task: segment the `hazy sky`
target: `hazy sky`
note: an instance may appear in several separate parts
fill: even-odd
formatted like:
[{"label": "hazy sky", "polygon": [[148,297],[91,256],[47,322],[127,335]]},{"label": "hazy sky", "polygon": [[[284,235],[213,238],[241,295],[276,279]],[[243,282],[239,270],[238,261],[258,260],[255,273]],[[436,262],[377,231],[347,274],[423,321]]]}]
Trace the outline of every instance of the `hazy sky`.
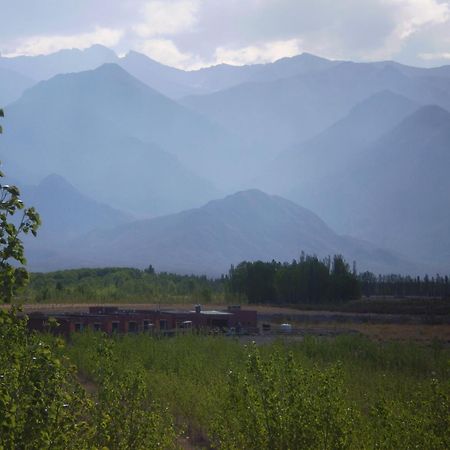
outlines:
[{"label": "hazy sky", "polygon": [[182,68],[192,68],[221,62],[240,64],[272,61],[281,57],[308,52],[335,59],[350,59],[360,61],[391,59],[415,65],[429,65],[450,64],[450,0],[71,0],[0,0],[0,52],[4,55],[31,55],[49,53],[65,48],[85,48],[95,43],[103,44],[122,54],[131,49],[142,52],[161,62]]}]

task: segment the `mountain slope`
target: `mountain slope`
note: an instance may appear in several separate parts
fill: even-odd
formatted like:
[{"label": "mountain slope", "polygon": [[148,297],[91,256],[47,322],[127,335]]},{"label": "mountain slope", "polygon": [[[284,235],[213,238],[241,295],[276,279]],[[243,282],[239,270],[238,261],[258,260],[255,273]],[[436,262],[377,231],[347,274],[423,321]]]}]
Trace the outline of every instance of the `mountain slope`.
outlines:
[{"label": "mountain slope", "polygon": [[75,49],[65,49],[48,55],[30,56],[6,57],[0,57],[0,67],[9,69],[38,81],[48,79],[56,75],[66,73],[77,72],[94,69],[105,63],[116,62],[118,59],[117,55],[111,50],[101,45],[94,45],[91,47],[83,50]]},{"label": "mountain slope", "polygon": [[205,92],[217,92],[243,83],[252,82],[272,81],[308,73],[311,73],[331,67],[339,63],[339,62],[332,61],[309,54],[304,53],[296,56],[283,58],[270,63],[238,66],[226,64],[222,64],[193,71],[186,72],[184,77],[191,85],[203,90]]},{"label": "mountain slope", "polygon": [[[177,156],[193,173],[219,181],[226,182],[237,173],[235,159],[239,155],[241,161],[246,158],[241,143],[230,134],[199,115],[188,110],[150,88],[130,75],[116,64],[106,64],[95,70],[73,74],[61,75],[40,83],[32,89],[6,111],[9,117],[22,127],[31,127],[29,134],[33,133],[36,140],[52,140],[63,127],[73,140],[77,137],[79,127],[87,127],[99,135],[100,128],[105,138],[109,135],[108,128],[126,136],[135,138],[145,143],[154,145]],[[59,137],[68,140],[64,135]],[[101,129],[101,123],[106,127]]]},{"label": "mountain slope", "polygon": [[28,205],[32,205],[38,210],[42,220],[42,225],[39,231],[40,235],[44,234],[51,236],[55,234],[59,236],[72,236],[84,234],[97,228],[113,228],[132,220],[132,216],[98,202],[81,193],[61,176],[52,173],[44,179],[36,186],[25,186],[21,191],[24,202]]},{"label": "mountain slope", "polygon": [[381,91],[359,103],[351,110],[349,114],[315,137],[309,140],[291,147],[283,152],[272,162],[264,173],[254,181],[254,185],[275,193],[284,194],[295,187],[296,191],[303,194],[297,200],[302,204],[315,210],[314,199],[315,187],[321,185],[329,177],[336,173],[343,172],[366,147],[398,124],[411,113],[419,108],[419,105],[403,96],[387,91]]},{"label": "mountain slope", "polygon": [[37,238],[30,236],[24,236],[28,255],[29,254],[32,261],[39,260],[45,269],[45,260],[54,257],[66,246],[68,241],[96,229],[110,229],[134,220],[132,216],[109,206],[98,202],[81,193],[61,176],[53,174],[48,176],[37,185],[31,186],[23,186],[23,183],[17,183],[21,188],[21,195],[25,204],[34,206],[39,213],[42,221]]},{"label": "mountain slope", "polygon": [[301,141],[312,138],[349,113],[356,104],[376,93],[387,89],[422,104],[432,103],[450,109],[450,82],[448,87],[437,85],[430,79],[408,76],[391,66],[378,66],[374,64],[360,64],[344,62],[325,69],[275,81],[242,84],[238,86],[209,95],[187,97],[183,100],[183,104],[209,117],[227,129],[233,130],[244,138],[252,140],[274,156],[282,149]]},{"label": "mountain slope", "polygon": [[169,98],[175,99],[194,94],[200,94],[210,92],[196,86],[195,80],[189,80],[189,73],[184,71],[161,64],[138,52],[131,51],[118,61],[119,65],[132,75],[141,81]]},{"label": "mountain slope", "polygon": [[[200,208],[149,220],[139,221],[99,233],[92,233],[73,244],[65,252],[66,264],[85,266],[112,265],[147,267],[151,263],[160,270],[174,271],[181,273],[203,273],[211,275],[218,275],[227,271],[230,265],[245,260],[269,260],[274,259],[288,261],[298,257],[301,251],[323,257],[342,252],[349,260],[356,259],[361,267],[377,271],[406,270],[414,268],[394,255],[353,239],[339,236],[314,214],[281,197],[270,196],[254,189],[238,193],[217,201],[213,201]],[[56,267],[61,266],[61,258],[46,262]]]},{"label": "mountain slope", "polygon": [[[425,106],[412,114],[364,150],[345,171],[338,172],[316,187],[317,211],[337,228],[407,255],[412,258],[446,265],[450,264],[450,240],[448,232],[450,228],[450,178],[448,174],[450,166],[450,112],[436,106]],[[291,198],[298,199],[305,195],[295,190],[290,193]]]},{"label": "mountain slope", "polygon": [[[95,71],[69,75],[62,75],[41,83],[26,92],[20,100],[6,108],[5,133],[0,143],[7,161],[22,169],[30,180],[36,182],[50,173],[59,173],[79,189],[90,194],[93,198],[124,210],[154,215],[171,212],[199,205],[217,195],[218,191],[211,183],[195,174],[184,166],[177,158],[154,143],[158,136],[165,134],[174,134],[174,139],[184,143],[185,156],[194,161],[194,151],[189,155],[186,148],[195,144],[185,136],[181,127],[191,127],[191,133],[199,135],[203,132],[202,122],[196,123],[195,118],[172,102],[134,79],[117,66],[106,66]],[[136,138],[135,134],[147,134],[149,142]]]},{"label": "mountain slope", "polygon": [[32,86],[35,82],[30,78],[20,74],[12,70],[3,68],[0,67],[0,102],[1,108],[19,98],[26,89]]}]

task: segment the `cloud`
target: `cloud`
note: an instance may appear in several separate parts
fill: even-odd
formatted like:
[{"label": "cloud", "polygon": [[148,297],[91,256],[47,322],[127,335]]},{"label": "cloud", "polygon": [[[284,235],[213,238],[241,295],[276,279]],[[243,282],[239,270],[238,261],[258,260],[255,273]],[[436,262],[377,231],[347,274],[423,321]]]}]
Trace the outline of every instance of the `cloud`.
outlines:
[{"label": "cloud", "polygon": [[[409,47],[414,40],[414,36],[419,34],[423,42],[426,38],[427,34],[431,34],[432,29],[449,21],[450,17],[450,8],[448,3],[440,3],[435,0],[384,0],[384,4],[387,6],[392,18],[392,26],[390,31],[379,46],[369,50],[366,54],[357,55],[362,59],[369,60],[391,59],[402,54],[403,51]],[[420,57],[417,53],[415,56]],[[365,50],[363,46],[361,50]]]},{"label": "cloud", "polygon": [[301,41],[298,39],[289,39],[291,40],[269,42],[258,45],[253,45],[235,49],[224,47],[218,47],[215,52],[215,63],[225,63],[235,65],[239,65],[272,62],[283,57],[295,56],[301,52],[300,48]]},{"label": "cloud", "polygon": [[23,39],[18,45],[13,52],[1,55],[6,57],[23,56],[32,56],[52,53],[63,49],[72,48],[77,48],[82,49],[87,48],[95,44],[99,44],[110,47],[117,45],[124,33],[121,30],[98,27],[92,32],[70,35],[62,35],[34,36]]},{"label": "cloud", "polygon": [[450,17],[450,9],[448,3],[440,3],[435,0],[387,0],[387,4],[398,9],[398,23],[394,31],[394,35],[401,39],[407,38],[422,27],[431,25],[444,23],[448,21]]},{"label": "cloud", "polygon": [[191,53],[184,53],[179,50],[172,40],[160,38],[162,39],[151,39],[145,41],[138,46],[138,50],[153,59],[163,64],[187,70],[192,70],[208,65],[205,61],[203,61],[197,56]]},{"label": "cloud", "polygon": [[443,52],[439,53],[421,53],[417,56],[422,59],[426,61],[445,60],[450,60],[450,52]]},{"label": "cloud", "polygon": [[222,63],[234,65],[241,65],[272,62],[281,58],[298,55],[301,51],[300,46],[300,41],[296,39],[284,41],[277,41],[239,48],[232,48],[220,47],[216,49],[213,58],[206,60],[191,52],[182,52],[171,39],[150,39],[140,44],[138,50],[153,59],[164,64],[186,70],[194,70],[203,67]]},{"label": "cloud", "polygon": [[26,0],[0,0],[3,21],[0,30],[1,51],[11,54],[28,54],[47,53],[66,47],[86,47],[94,43],[102,43],[122,54],[130,49],[141,51],[163,62],[185,68],[221,62],[237,64],[271,61],[301,50],[335,59],[350,59],[360,61],[389,58],[412,64],[423,64],[425,60],[421,55],[443,54],[450,50],[445,38],[450,38],[450,0],[123,0],[117,3],[106,0],[78,0],[74,2],[67,0],[41,0],[37,3]]},{"label": "cloud", "polygon": [[182,0],[173,2],[167,1],[151,1],[145,4],[142,8],[143,21],[134,26],[133,29],[139,37],[147,38],[157,36],[171,35],[190,30],[197,22],[197,15],[200,4],[198,0]]}]

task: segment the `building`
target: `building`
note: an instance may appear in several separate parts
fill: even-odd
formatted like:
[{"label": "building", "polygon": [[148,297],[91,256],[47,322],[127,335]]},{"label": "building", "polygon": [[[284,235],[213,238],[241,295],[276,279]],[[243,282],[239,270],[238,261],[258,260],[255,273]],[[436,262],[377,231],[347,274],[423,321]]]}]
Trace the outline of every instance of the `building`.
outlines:
[{"label": "building", "polygon": [[239,330],[253,332],[257,329],[257,312],[252,310],[245,310],[237,306],[231,306],[224,310],[203,310],[200,305],[196,305],[195,310],[170,310],[122,309],[117,307],[105,306],[89,307],[88,312],[52,313],[29,313],[28,329],[40,331],[50,330],[50,319],[55,319],[59,326],[53,331],[68,337],[71,333],[88,329],[104,332],[108,334],[117,333],[168,332],[190,328],[197,330],[209,330],[213,329],[228,330],[232,328]]}]

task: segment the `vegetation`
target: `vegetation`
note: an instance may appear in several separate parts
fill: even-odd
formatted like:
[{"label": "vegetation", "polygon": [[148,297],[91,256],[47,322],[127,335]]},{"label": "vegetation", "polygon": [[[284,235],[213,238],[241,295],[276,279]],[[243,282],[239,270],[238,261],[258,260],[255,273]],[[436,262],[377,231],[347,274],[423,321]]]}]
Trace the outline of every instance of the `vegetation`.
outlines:
[{"label": "vegetation", "polygon": [[409,296],[422,297],[443,298],[450,299],[450,283],[448,275],[442,276],[438,274],[434,277],[430,277],[426,274],[423,278],[419,276],[415,277],[398,275],[376,275],[370,272],[364,272],[358,276],[363,295],[368,296],[391,296],[402,297]]},{"label": "vegetation", "polygon": [[396,448],[400,449],[421,448],[446,449],[450,442],[450,351],[436,343],[428,347],[415,344],[379,344],[360,337],[341,336],[333,340],[309,338],[301,342],[280,341],[258,347],[254,344],[245,345],[234,339],[188,335],[169,339],[152,338],[144,334],[110,337],[92,332],[73,335],[70,345],[50,335],[28,334],[24,322],[13,310],[0,312],[0,336],[4,344],[0,348],[0,448],[48,449],[53,448],[168,449],[180,445],[180,436],[198,446],[207,445],[220,449],[319,448],[323,449]]},{"label": "vegetation", "polygon": [[64,350],[83,374],[83,378],[101,386],[97,373],[103,362],[97,358],[98,349],[107,345],[113,358],[111,367],[118,378],[124,373],[140,374],[143,386],[156,402],[167,407],[179,432],[197,445],[225,449],[319,448],[324,449],[396,448],[400,449],[425,448],[441,449],[448,448],[450,436],[450,380],[449,350],[437,345],[427,347],[414,344],[379,344],[360,337],[341,336],[333,340],[309,338],[301,342],[278,341],[268,345],[243,344],[233,339],[189,335],[160,340],[143,335],[125,336],[105,339],[101,334],[92,333],[74,335],[72,344]]},{"label": "vegetation", "polygon": [[187,276],[164,273],[156,273],[152,270],[143,270],[128,268],[103,268],[99,269],[83,269],[60,271],[48,273],[33,273],[27,289],[21,293],[20,300],[25,302],[50,303],[94,302],[120,303],[135,302],[191,303],[200,302],[205,303],[226,301],[224,279],[211,280],[204,276]]},{"label": "vegetation", "polygon": [[112,372],[113,357],[109,352],[108,341],[96,348],[98,390],[90,396],[77,379],[77,369],[66,356],[65,343],[59,339],[28,333],[25,319],[17,315],[17,311],[12,309],[8,312],[0,310],[0,338],[2,342],[0,349],[0,449],[80,449],[84,448],[137,449],[170,448],[175,438],[170,416],[154,404],[143,384],[141,374],[124,371]]},{"label": "vegetation", "polygon": [[[212,279],[203,276],[156,273],[152,266],[144,270],[129,268],[103,268],[66,270],[47,273],[32,273],[27,288],[15,296],[15,301],[21,303],[187,303],[235,303],[282,304],[305,309],[330,309],[359,312],[417,313],[424,314],[449,313],[450,284],[447,276],[415,278],[397,275],[376,276],[368,272],[356,275],[339,255],[322,261],[315,257],[303,256],[299,260],[290,263],[269,262],[243,262],[231,269],[228,276]],[[393,302],[388,297],[405,300]],[[357,300],[362,296],[370,301]]]},{"label": "vegetation", "polygon": [[231,293],[244,294],[250,303],[277,303],[281,304],[337,302],[358,298],[360,294],[360,288],[355,271],[351,272],[349,266],[341,256],[337,255],[322,261],[314,256],[306,256],[302,254],[300,260],[282,264],[278,262],[265,263],[260,261],[254,262],[244,262],[235,267],[231,268],[229,277]]}]

